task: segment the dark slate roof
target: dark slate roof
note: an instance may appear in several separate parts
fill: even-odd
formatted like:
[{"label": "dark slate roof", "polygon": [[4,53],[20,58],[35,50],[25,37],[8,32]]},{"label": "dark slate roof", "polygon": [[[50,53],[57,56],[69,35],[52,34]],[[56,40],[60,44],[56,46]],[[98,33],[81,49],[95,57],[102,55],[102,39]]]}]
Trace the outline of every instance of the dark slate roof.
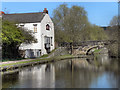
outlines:
[{"label": "dark slate roof", "polygon": [[2,16],[3,20],[6,20],[20,23],[28,23],[41,22],[43,18],[45,15],[45,13],[41,12],[37,12],[39,13],[24,13],[10,14],[5,14]]}]

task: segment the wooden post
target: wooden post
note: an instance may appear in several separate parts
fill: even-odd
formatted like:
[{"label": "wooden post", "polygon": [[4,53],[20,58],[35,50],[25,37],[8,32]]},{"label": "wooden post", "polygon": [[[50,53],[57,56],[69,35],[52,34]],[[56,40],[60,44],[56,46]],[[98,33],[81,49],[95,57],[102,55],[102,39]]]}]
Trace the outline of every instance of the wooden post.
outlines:
[{"label": "wooden post", "polygon": [[71,55],[73,55],[73,44],[72,46],[72,50],[70,51],[72,51]]},{"label": "wooden post", "polygon": [[71,52],[71,56],[73,53],[73,45],[74,44],[70,43]]}]

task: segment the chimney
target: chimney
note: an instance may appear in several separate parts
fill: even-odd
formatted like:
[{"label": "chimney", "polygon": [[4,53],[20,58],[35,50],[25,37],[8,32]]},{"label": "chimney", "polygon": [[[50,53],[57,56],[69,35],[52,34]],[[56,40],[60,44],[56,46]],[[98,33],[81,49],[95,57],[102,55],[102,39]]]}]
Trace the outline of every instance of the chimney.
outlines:
[{"label": "chimney", "polygon": [[44,8],[44,9],[43,13],[47,13],[48,15],[48,11],[47,8]]},{"label": "chimney", "polygon": [[0,16],[4,15],[5,13],[2,11],[0,11]]}]

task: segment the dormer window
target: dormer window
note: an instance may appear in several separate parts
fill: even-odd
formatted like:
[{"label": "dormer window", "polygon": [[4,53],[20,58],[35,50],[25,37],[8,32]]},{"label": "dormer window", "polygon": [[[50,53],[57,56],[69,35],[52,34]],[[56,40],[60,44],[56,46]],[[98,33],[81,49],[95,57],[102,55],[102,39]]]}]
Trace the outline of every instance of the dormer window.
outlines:
[{"label": "dormer window", "polygon": [[37,32],[37,24],[33,24],[34,28],[34,32]]},{"label": "dormer window", "polygon": [[46,26],[46,30],[50,30],[50,27],[48,23]]}]

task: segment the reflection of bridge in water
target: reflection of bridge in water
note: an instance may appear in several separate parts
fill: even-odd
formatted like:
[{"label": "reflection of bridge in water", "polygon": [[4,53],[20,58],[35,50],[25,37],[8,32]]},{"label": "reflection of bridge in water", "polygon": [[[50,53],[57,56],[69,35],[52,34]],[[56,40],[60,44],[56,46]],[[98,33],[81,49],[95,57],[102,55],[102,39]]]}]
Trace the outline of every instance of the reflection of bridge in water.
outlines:
[{"label": "reflection of bridge in water", "polygon": [[[24,67],[24,69],[20,69],[17,73],[12,73],[9,75],[3,75],[2,78],[3,82],[2,83],[3,85],[1,86],[5,87],[7,84],[7,87],[16,88],[54,88],[88,88],[93,87],[91,88],[95,87],[93,86],[90,85],[95,85],[96,87],[96,84],[98,85],[97,87],[100,87],[102,82],[104,84],[110,85],[110,88],[115,88],[119,86],[118,79],[119,81],[119,78],[118,69],[116,60],[110,61],[109,58],[108,56],[104,55],[106,56],[100,56],[101,58],[98,57],[97,61],[101,61],[102,64],[98,65],[95,60],[91,60],[96,62],[90,64],[86,58],[79,58],[64,60],[52,63],[37,65],[33,67],[33,66],[28,67]],[[115,67],[117,68],[113,69],[111,68]],[[111,63],[112,61],[112,65],[111,67]],[[108,63],[105,62],[108,61]],[[102,81],[104,80],[105,82]],[[93,83],[96,82],[95,84]],[[106,85],[105,87],[107,87]]]},{"label": "reflection of bridge in water", "polygon": [[101,41],[85,41],[70,43],[65,42],[59,43],[59,45],[57,46],[63,47],[67,47],[71,52],[71,54],[80,55],[78,54],[88,55],[89,53],[90,52],[95,49],[100,49],[106,47],[106,46],[111,44],[116,43],[116,40],[103,40]]}]

